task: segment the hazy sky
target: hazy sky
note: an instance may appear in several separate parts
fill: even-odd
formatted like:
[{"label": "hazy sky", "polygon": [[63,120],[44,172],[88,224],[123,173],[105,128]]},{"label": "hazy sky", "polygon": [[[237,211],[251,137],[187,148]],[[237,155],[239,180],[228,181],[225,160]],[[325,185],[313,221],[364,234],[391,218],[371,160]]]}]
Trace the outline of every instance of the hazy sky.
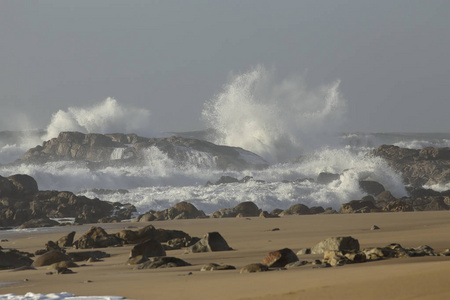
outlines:
[{"label": "hazy sky", "polygon": [[25,126],[46,127],[55,111],[73,106],[86,106],[114,96],[122,105],[150,109],[151,123],[158,130],[197,130],[205,126],[200,119],[204,102],[218,94],[233,74],[247,72],[259,64],[273,70],[280,79],[301,74],[312,88],[341,79],[340,91],[348,105],[344,130],[376,132],[395,131],[435,131],[448,132],[450,128],[450,1],[391,1],[317,1],[60,1],[38,1],[0,0],[0,130],[15,129],[18,122]]}]

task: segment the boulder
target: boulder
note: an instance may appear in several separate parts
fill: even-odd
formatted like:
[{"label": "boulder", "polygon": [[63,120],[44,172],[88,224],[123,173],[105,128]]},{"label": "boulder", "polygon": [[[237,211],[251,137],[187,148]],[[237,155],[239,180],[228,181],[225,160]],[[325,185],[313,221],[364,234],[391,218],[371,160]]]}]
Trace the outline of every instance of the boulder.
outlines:
[{"label": "boulder", "polygon": [[239,204],[233,208],[225,208],[221,209],[218,211],[214,212],[211,216],[212,218],[216,218],[237,217],[238,215],[241,217],[256,217],[260,215],[261,211],[262,210],[258,208],[256,204],[250,201],[246,201],[248,202],[243,202]]},{"label": "boulder", "polygon": [[168,257],[164,256],[166,257],[153,257],[149,258],[149,260],[143,263],[138,265],[136,269],[147,269],[164,268],[175,267],[190,266],[191,264],[185,261],[178,258],[172,257]]},{"label": "boulder", "polygon": [[8,180],[12,183],[14,191],[14,193],[20,195],[31,196],[37,193],[38,191],[38,187],[37,183],[34,178],[28,175],[21,174],[17,174],[9,177],[8,176]]},{"label": "boulder", "polygon": [[290,206],[290,207],[279,214],[280,216],[293,215],[307,215],[311,214],[310,210],[306,205],[302,204],[297,204]]},{"label": "boulder", "polygon": [[395,200],[397,201],[392,201],[388,203],[384,208],[383,206],[383,211],[390,212],[403,212],[414,211],[413,207],[409,204],[401,200]]},{"label": "boulder", "polygon": [[145,258],[162,256],[166,256],[166,253],[163,247],[159,241],[153,239],[149,239],[149,240],[143,242],[135,245],[132,249],[129,257],[132,258],[139,256],[141,256]]},{"label": "boulder", "polygon": [[73,231],[64,236],[59,239],[58,239],[57,243],[59,247],[72,247],[74,239],[74,237],[76,233],[77,232]]},{"label": "boulder", "polygon": [[13,194],[14,190],[14,186],[12,182],[7,178],[0,176],[0,198],[9,197],[11,197]]},{"label": "boulder", "polygon": [[72,260],[76,262],[83,261],[87,261],[91,259],[97,261],[103,258],[107,258],[111,255],[107,253],[102,251],[96,250],[93,251],[80,251],[67,253],[67,254]]},{"label": "boulder", "polygon": [[224,238],[221,236],[219,232],[208,232],[203,238],[193,245],[189,247],[186,251],[188,253],[211,252],[216,251],[222,251],[233,250],[228,245]]},{"label": "boulder", "polygon": [[69,261],[71,260],[69,256],[59,251],[54,250],[52,251],[46,252],[46,253],[36,258],[36,259],[31,266],[38,267],[50,265],[63,261]]},{"label": "boulder", "polygon": [[298,261],[298,257],[296,255],[292,250],[288,248],[284,248],[284,249],[279,250],[268,253],[261,263],[268,266],[269,267],[275,267],[273,268],[283,267],[288,264],[291,263]]},{"label": "boulder", "polygon": [[31,254],[27,253],[21,252],[15,249],[8,249],[8,250],[0,248],[0,270],[7,269],[12,269],[31,266],[33,262],[34,261],[30,258]]},{"label": "boulder", "polygon": [[240,271],[241,274],[246,273],[251,273],[268,271],[269,269],[269,267],[260,263],[253,263],[255,264],[250,264],[243,267]]},{"label": "boulder", "polygon": [[340,179],[340,175],[338,174],[331,173],[325,172],[321,172],[318,176],[316,182],[320,184],[328,184],[336,180]]},{"label": "boulder", "polygon": [[359,181],[359,185],[361,189],[362,190],[366,193],[370,195],[376,196],[385,191],[385,189],[383,185],[375,181],[361,180],[363,181]]},{"label": "boulder", "polygon": [[314,246],[311,250],[311,254],[321,254],[325,251],[340,251],[344,254],[348,252],[356,252],[360,250],[360,248],[358,240],[348,236],[345,237],[331,237],[324,240]]}]

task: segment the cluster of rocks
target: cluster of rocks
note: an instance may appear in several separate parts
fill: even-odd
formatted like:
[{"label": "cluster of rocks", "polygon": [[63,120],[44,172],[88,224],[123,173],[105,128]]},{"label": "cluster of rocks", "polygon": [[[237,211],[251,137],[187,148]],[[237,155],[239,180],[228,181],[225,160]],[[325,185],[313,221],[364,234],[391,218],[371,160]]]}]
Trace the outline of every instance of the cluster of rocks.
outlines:
[{"label": "cluster of rocks", "polygon": [[433,148],[429,147],[420,150],[416,149],[401,148],[397,146],[389,145],[382,145],[369,154],[380,158],[381,157],[388,162],[391,167],[400,172],[406,185],[410,185],[414,187],[420,187],[424,185],[445,184],[450,182],[450,148]]},{"label": "cluster of rocks", "polygon": [[[361,249],[358,240],[349,236],[344,237],[332,237],[324,240],[311,248],[301,249],[296,255],[291,249],[286,248],[271,252],[266,255],[260,263],[255,263],[244,266],[241,270],[241,273],[246,273],[261,272],[276,269],[284,269],[308,265],[314,268],[319,268],[337,266],[354,263],[360,263],[379,260],[389,258],[416,257],[421,256],[450,256],[450,248],[441,253],[436,253],[433,248],[427,245],[419,246],[415,248],[403,248],[399,243],[393,243],[383,247],[377,247]],[[299,256],[309,255],[310,254],[323,254],[323,259],[307,260],[300,260]]]},{"label": "cluster of rocks", "polygon": [[395,198],[389,191],[385,191],[379,194],[374,197],[370,195],[366,196],[359,200],[353,200],[347,203],[342,204],[338,213],[359,213],[382,212],[397,212],[420,211],[429,211],[450,210],[450,191],[438,192],[432,190],[411,188],[409,191],[410,197]]},{"label": "cluster of rocks", "polygon": [[186,219],[207,218],[206,214],[202,211],[197,209],[193,204],[183,201],[178,203],[172,207],[161,211],[150,211],[133,219],[133,221],[138,222],[146,222],[158,220],[167,220]]},{"label": "cluster of rocks", "polygon": [[[45,142],[40,146],[35,147],[27,151],[23,157],[15,163],[36,163],[41,164],[52,161],[66,160],[88,162],[88,166],[95,169],[111,165],[132,164],[139,164],[147,159],[147,150],[154,147],[179,164],[187,163],[202,164],[201,160],[194,159],[198,155],[211,158],[206,164],[213,164],[218,168],[239,170],[251,168],[264,168],[268,166],[267,162],[258,155],[241,148],[217,145],[203,140],[173,136],[168,138],[147,138],[138,136],[134,134],[100,134],[94,133],[86,134],[79,132],[61,132],[58,137]],[[250,160],[246,160],[247,155],[253,158]]]},{"label": "cluster of rocks", "polygon": [[132,213],[136,211],[135,207],[129,204],[113,203],[106,201],[102,201],[96,198],[92,199],[82,196],[78,196],[71,192],[59,191],[39,191],[37,183],[31,176],[18,174],[7,177],[0,176],[0,227],[21,226],[23,228],[49,226],[54,226],[60,224],[50,218],[73,218],[75,223],[94,223],[100,220],[107,221],[118,221],[131,218]]}]

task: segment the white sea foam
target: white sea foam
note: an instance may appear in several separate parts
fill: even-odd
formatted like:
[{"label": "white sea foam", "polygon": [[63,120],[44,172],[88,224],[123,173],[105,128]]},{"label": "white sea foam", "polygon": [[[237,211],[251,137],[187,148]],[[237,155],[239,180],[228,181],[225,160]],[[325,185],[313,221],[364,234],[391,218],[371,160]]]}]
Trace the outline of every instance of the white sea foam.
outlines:
[{"label": "white sea foam", "polygon": [[54,293],[44,294],[28,292],[25,295],[7,294],[0,295],[0,300],[120,300],[125,298],[117,296],[77,296],[73,294],[65,292],[61,293]]},{"label": "white sea foam", "polygon": [[323,86],[313,91],[309,91],[301,78],[290,78],[277,83],[274,71],[269,71],[262,66],[257,66],[253,71],[236,76],[225,86],[223,91],[206,103],[202,114],[208,126],[214,128],[216,135],[212,138],[215,143],[241,147],[254,152],[271,162],[282,162],[293,158],[305,150],[310,150],[325,143],[330,144],[331,134],[338,130],[346,104],[339,92],[339,80],[327,86]]}]

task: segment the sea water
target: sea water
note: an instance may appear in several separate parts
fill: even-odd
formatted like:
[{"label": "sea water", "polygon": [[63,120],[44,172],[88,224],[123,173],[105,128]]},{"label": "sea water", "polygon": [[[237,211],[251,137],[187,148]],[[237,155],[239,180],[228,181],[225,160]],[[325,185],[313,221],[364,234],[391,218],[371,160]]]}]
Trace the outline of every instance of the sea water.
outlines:
[{"label": "sea water", "polygon": [[[340,204],[365,196],[359,187],[359,180],[373,180],[379,182],[396,197],[407,196],[400,174],[393,170],[383,159],[367,155],[370,151],[383,144],[391,144],[406,148],[445,147],[450,146],[450,134],[438,133],[343,133],[339,131],[346,113],[346,102],[339,90],[339,80],[312,90],[307,88],[299,78],[290,78],[280,81],[275,79],[272,72],[259,65],[249,72],[233,77],[221,92],[205,102],[202,114],[206,130],[193,133],[177,133],[182,136],[195,136],[218,144],[239,147],[257,154],[270,164],[264,170],[221,170],[216,167],[214,156],[208,153],[192,150],[182,164],[174,161],[156,147],[147,148],[145,164],[140,165],[113,167],[91,170],[85,162],[61,161],[42,164],[8,164],[21,157],[28,149],[56,136],[62,131],[74,131],[104,133],[135,133],[148,137],[170,136],[170,133],[157,133],[148,131],[150,111],[121,105],[116,99],[109,98],[90,107],[73,107],[55,112],[46,129],[41,131],[16,133],[17,139],[5,138],[4,131],[0,138],[0,175],[27,174],[35,177],[40,190],[62,190],[115,202],[130,203],[136,206],[139,213],[165,209],[181,201],[187,201],[208,213],[224,208],[232,207],[243,201],[252,201],[264,210],[285,209],[294,204],[301,203],[306,205],[339,208]],[[255,179],[244,183],[207,185],[207,181],[214,182],[224,175],[240,179],[249,175]],[[328,184],[320,184],[314,181],[321,172],[340,173],[340,178]],[[125,148],[116,148],[110,158],[116,160],[126,158]],[[99,194],[93,189],[128,190],[124,192]],[[241,156],[246,159],[256,159],[242,149]],[[447,187],[433,186],[438,190]]]}]

